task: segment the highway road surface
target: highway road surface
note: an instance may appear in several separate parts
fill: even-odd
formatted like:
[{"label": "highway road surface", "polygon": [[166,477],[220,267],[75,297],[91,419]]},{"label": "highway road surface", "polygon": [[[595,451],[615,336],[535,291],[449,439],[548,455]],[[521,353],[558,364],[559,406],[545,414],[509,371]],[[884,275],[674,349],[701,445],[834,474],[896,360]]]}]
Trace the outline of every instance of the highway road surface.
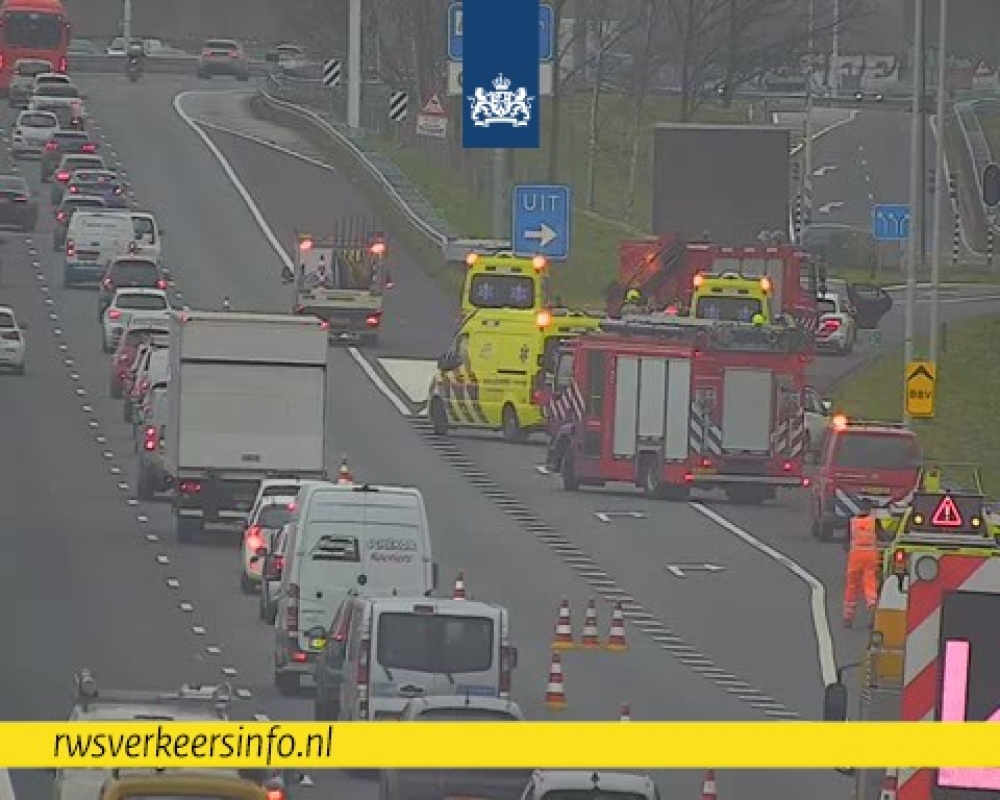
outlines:
[{"label": "highway road surface", "polygon": [[[503,603],[510,609],[521,657],[513,691],[531,718],[554,718],[542,704],[556,607],[563,596],[570,598],[578,626],[586,599],[599,596],[604,631],[613,598],[630,604],[629,649],[624,653],[570,653],[565,661],[569,707],[560,719],[617,719],[620,703],[631,703],[634,719],[791,719],[818,715],[823,679],[835,659],[829,636],[844,659],[856,653],[864,634],[829,631],[825,611],[837,619],[843,553],[811,541],[796,497],[774,506],[748,509],[714,502],[652,503],[632,492],[567,494],[535,468],[543,456],[537,446],[510,447],[491,436],[433,438],[405,402],[432,359],[447,346],[458,306],[422,273],[397,239],[391,253],[397,285],[386,312],[386,337],[377,353],[330,349],[330,459],[346,453],[359,480],[418,485],[427,499],[444,591],[463,568],[471,596]],[[256,601],[239,593],[235,537],[179,547],[167,504],[134,501],[135,462],[131,432],[107,392],[110,365],[100,349],[95,292],[61,288],[61,258],[52,252],[47,190],[39,231],[28,237],[12,235],[0,252],[4,262],[0,302],[11,303],[30,325],[28,375],[0,378],[0,439],[3,443],[0,495],[15,544],[0,568],[11,603],[3,634],[16,647],[0,667],[0,719],[63,719],[70,708],[73,669],[90,666],[109,687],[160,688],[227,677],[244,693],[237,713],[241,718],[309,719],[311,698],[282,698],[271,685],[271,630],[256,620]],[[281,260],[273,242],[290,248],[294,229],[318,230],[341,214],[371,213],[360,190],[333,171],[207,125],[198,134],[173,107],[177,93],[205,87],[192,81],[149,75],[137,86],[113,76],[81,79],[107,155],[129,177],[138,203],[155,211],[165,232],[165,254],[183,301],[196,308],[217,308],[227,294],[236,309],[287,311],[291,298],[278,279]],[[774,799],[846,797],[847,783],[829,771],[721,773],[720,794]],[[249,117],[221,80],[210,93],[185,94],[176,103],[184,114],[305,151],[297,136]],[[312,791],[373,799],[376,783],[324,772]],[[701,773],[657,774],[664,797],[698,797]],[[45,773],[12,774],[14,793],[22,800],[49,792]],[[990,301],[947,305],[948,314],[993,308]],[[605,523],[599,515],[609,511],[635,512]],[[822,361],[829,374],[853,359]],[[37,187],[35,165],[26,163],[23,171]]]}]

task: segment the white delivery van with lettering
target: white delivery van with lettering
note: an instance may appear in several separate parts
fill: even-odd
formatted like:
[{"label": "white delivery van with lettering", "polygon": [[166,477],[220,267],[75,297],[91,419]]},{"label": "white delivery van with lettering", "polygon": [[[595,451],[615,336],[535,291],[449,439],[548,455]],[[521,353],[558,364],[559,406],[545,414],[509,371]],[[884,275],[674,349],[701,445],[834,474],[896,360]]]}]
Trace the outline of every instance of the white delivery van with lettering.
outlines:
[{"label": "white delivery van with lettering", "polygon": [[286,524],[282,558],[268,560],[272,580],[279,580],[276,602],[274,663],[275,683],[281,691],[296,691],[303,675],[311,677],[316,657],[323,647],[323,639],[336,611],[351,591],[363,596],[376,595],[422,596],[430,594],[437,584],[426,511],[422,496],[416,488],[328,483],[324,481],[306,481],[300,486],[290,521]]}]

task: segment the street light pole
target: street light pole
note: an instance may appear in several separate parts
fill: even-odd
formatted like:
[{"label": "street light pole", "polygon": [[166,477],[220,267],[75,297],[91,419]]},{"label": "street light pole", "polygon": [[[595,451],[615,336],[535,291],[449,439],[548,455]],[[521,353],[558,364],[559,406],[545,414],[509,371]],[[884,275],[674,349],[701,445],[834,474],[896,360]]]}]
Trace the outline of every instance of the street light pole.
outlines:
[{"label": "street light pole", "polygon": [[131,41],[132,35],[132,4],[131,0],[123,0],[122,13],[121,35],[125,38],[126,46]]},{"label": "street light pole", "polygon": [[808,21],[808,61],[806,91],[806,111],[804,127],[804,167],[802,171],[802,195],[800,229],[800,234],[811,220],[813,199],[813,118],[813,91],[815,56],[815,0],[809,0]]},{"label": "street light pole", "polygon": [[940,275],[943,243],[942,230],[946,193],[948,189],[944,153],[947,68],[946,70],[948,0],[940,0],[939,41],[938,56],[937,120],[935,159],[935,182],[932,241],[932,298],[930,320],[930,329],[929,360],[933,363],[937,362],[939,341],[940,287]]},{"label": "street light pole", "polygon": [[[910,227],[907,245],[907,273],[904,344],[904,377],[907,365],[914,359],[914,340],[917,262],[920,254],[920,240],[923,234],[920,203],[924,189],[922,171],[923,154],[919,151],[922,145],[923,113],[924,30],[924,0],[914,0],[913,87],[911,126],[910,179]],[[906,409],[904,395],[903,419],[907,424],[911,421]]]},{"label": "street light pole", "polygon": [[840,70],[839,66],[840,48],[840,25],[841,5],[840,0],[834,0],[834,18],[831,35],[832,43],[832,53],[831,57],[833,72],[832,95],[835,98],[839,96],[839,88]]},{"label": "street light pole", "polygon": [[360,129],[361,90],[362,81],[361,70],[362,37],[361,28],[361,0],[350,0],[349,8],[348,33],[348,73],[347,120],[349,128],[353,131]]}]

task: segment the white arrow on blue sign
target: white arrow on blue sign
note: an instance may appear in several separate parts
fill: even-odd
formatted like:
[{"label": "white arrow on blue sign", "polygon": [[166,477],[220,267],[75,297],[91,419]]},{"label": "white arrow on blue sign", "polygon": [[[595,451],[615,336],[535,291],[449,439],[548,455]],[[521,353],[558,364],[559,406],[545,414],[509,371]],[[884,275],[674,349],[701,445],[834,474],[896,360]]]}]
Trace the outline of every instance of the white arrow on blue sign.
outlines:
[{"label": "white arrow on blue sign", "polygon": [[516,185],[512,194],[512,248],[516,256],[530,256],[540,255],[552,260],[564,260],[568,257],[570,248],[572,207],[571,188],[566,185]]},{"label": "white arrow on blue sign", "polygon": [[[553,61],[555,50],[555,15],[553,6],[542,3],[540,7],[539,27],[540,39],[539,53],[541,62]],[[448,58],[452,61],[461,61],[463,57],[463,18],[461,2],[454,2],[449,5],[448,22]]]},{"label": "white arrow on blue sign", "polygon": [[910,234],[910,207],[906,204],[880,204],[873,207],[872,222],[873,237],[879,241],[904,241],[908,239]]}]

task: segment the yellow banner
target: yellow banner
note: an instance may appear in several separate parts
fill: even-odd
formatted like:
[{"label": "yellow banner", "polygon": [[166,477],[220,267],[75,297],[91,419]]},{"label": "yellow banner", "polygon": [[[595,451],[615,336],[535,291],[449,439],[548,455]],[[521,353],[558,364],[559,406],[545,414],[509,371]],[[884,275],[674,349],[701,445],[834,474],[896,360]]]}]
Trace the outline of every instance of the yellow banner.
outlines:
[{"label": "yellow banner", "polygon": [[425,768],[432,767],[660,769],[677,768],[808,768],[903,766],[1000,767],[1000,725],[989,723],[656,723],[634,722],[566,723],[544,722],[506,723],[341,723],[335,724],[254,722],[186,723],[0,723],[0,768],[82,767],[229,767],[276,766],[326,768]]}]

